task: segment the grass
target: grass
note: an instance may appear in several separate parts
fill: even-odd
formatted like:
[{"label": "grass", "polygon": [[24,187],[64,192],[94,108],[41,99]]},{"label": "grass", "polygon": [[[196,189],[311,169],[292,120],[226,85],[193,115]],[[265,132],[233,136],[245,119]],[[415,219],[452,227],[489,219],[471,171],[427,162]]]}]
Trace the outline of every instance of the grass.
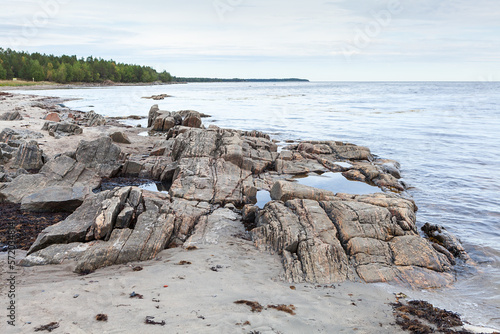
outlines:
[{"label": "grass", "polygon": [[32,82],[34,81],[15,80],[17,81],[9,80],[0,80],[0,87],[5,87],[9,86],[11,87],[26,86],[45,85],[57,85],[57,83],[44,81]]}]

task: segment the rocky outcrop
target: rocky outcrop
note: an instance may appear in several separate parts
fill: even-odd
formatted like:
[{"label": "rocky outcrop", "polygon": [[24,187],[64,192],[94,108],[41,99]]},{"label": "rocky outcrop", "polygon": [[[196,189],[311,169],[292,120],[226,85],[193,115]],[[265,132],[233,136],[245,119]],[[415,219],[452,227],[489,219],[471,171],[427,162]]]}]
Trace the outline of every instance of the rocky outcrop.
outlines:
[{"label": "rocky outcrop", "polygon": [[359,278],[367,282],[384,282],[395,281],[415,287],[436,287],[450,284],[453,280],[450,262],[446,256],[436,250],[427,240],[420,237],[416,231],[414,215],[409,215],[408,210],[415,212],[416,208],[412,202],[392,195],[384,194],[345,197],[326,201],[300,200],[296,199],[285,202],[274,201],[267,204],[257,218],[258,227],[252,231],[255,243],[259,248],[274,251],[282,255],[286,279],[297,282],[337,282]]},{"label": "rocky outcrop", "polygon": [[[82,141],[76,151],[49,160],[37,175],[20,175],[8,184],[0,186],[0,199],[22,203],[23,208],[32,210],[56,206],[60,208],[71,202],[73,213],[65,220],[44,230],[33,245],[23,263],[27,265],[58,263],[69,259],[76,261],[75,272],[88,272],[107,265],[152,259],[163,249],[176,246],[195,246],[218,243],[224,235],[246,235],[244,225],[249,228],[256,247],[282,255],[285,279],[295,282],[330,283],[348,281],[383,282],[398,282],[416,287],[435,287],[449,284],[453,279],[452,266],[456,257],[457,241],[447,236],[440,245],[433,241],[438,238],[434,232],[430,240],[420,237],[416,228],[416,204],[395,193],[404,190],[397,162],[377,158],[366,148],[343,142],[325,141],[308,141],[289,146],[279,152],[275,143],[265,134],[254,131],[238,131],[211,126],[207,129],[201,128],[201,115],[192,111],[166,112],[153,105],[149,114],[148,125],[154,129],[169,129],[166,135],[150,137],[149,154],[129,154],[123,158],[120,149],[109,136],[88,142]],[[386,192],[367,195],[349,195],[306,186],[293,181],[295,175],[310,172],[336,172],[346,177],[379,186]],[[135,187],[119,187],[95,194],[89,192],[99,183],[100,177],[115,176],[149,178],[167,184],[168,194],[152,192]],[[272,200],[264,206],[255,207],[257,193],[262,190],[269,191]]]},{"label": "rocky outcrop", "polygon": [[[177,239],[185,241],[188,233],[192,230],[201,216],[209,213],[209,207],[198,203],[181,200],[177,200],[171,203],[166,195],[148,192],[136,187],[126,187],[90,195],[79,208],[64,221],[49,227],[42,232],[30,249],[26,258],[21,263],[25,265],[34,265],[54,263],[59,263],[67,259],[76,260],[77,264],[74,268],[76,272],[88,272],[104,266],[121,263],[146,260],[154,258],[158,252],[162,250]],[[65,253],[64,256],[60,253],[63,249]]]},{"label": "rocky outcrop", "polygon": [[175,112],[160,110],[157,105],[153,105],[149,111],[148,122],[148,127],[155,131],[168,131],[177,125],[181,125],[187,127],[200,128],[202,125],[201,117],[208,117],[210,116],[191,110],[186,110]]}]

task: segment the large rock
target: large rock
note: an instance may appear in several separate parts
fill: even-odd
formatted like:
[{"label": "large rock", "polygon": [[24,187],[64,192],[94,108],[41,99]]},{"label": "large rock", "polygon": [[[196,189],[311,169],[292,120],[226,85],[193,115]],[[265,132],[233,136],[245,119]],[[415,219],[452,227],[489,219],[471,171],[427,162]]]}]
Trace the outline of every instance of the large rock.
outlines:
[{"label": "large rock", "polygon": [[[206,204],[181,200],[175,200],[171,203],[166,195],[146,191],[136,187],[124,187],[88,196],[82,205],[64,221],[46,228],[39,236],[28,252],[28,256],[21,263],[25,265],[35,265],[59,263],[67,259],[76,260],[75,272],[87,272],[102,267],[114,264],[152,259],[159,252],[170,244],[177,244],[176,239],[182,244],[193,230],[199,219],[206,216],[210,211],[210,207]],[[209,221],[218,221],[221,216],[217,215]],[[59,254],[62,250],[66,254]]]},{"label": "large rock", "polygon": [[192,112],[188,113],[183,120],[182,125],[184,126],[197,128],[201,127],[202,123],[200,116],[196,113]]},{"label": "large rock", "polygon": [[112,139],[109,137],[102,137],[93,141],[82,141],[80,142],[76,151],[76,160],[84,165],[88,168],[93,168],[100,176],[109,177],[116,175],[122,165],[120,162],[121,158],[121,149],[116,145],[112,143]]},{"label": "large rock", "polygon": [[91,189],[86,186],[78,186],[74,187],[62,186],[54,186],[52,187],[48,187],[24,197],[21,202],[21,210],[25,211],[40,212],[72,212],[82,204],[86,196],[91,193]]},{"label": "large rock", "polygon": [[[454,280],[451,271],[451,263],[445,255],[437,251],[427,240],[420,237],[416,231],[414,217],[400,214],[409,208],[417,209],[412,202],[391,195],[378,194],[349,197],[339,197],[335,200],[322,201],[302,200],[293,199],[283,204],[279,202],[269,202],[256,219],[259,227],[252,231],[255,244],[260,248],[268,249],[282,254],[286,276],[290,281],[333,282],[355,279],[354,273],[367,282],[386,282],[393,281],[417,287],[437,287],[449,284]],[[368,203],[373,196],[372,204]]]},{"label": "large rock", "polygon": [[13,168],[22,168],[28,170],[39,170],[43,165],[43,151],[39,147],[37,141],[30,141],[22,144],[19,148],[14,159],[13,164]]},{"label": "large rock", "polygon": [[20,114],[19,111],[14,111],[12,112],[6,112],[1,115],[0,116],[0,120],[5,121],[12,121],[23,120],[23,118]]},{"label": "large rock", "polygon": [[17,177],[11,182],[0,186],[0,201],[5,201],[15,203],[20,203],[25,196],[39,192],[43,193],[43,189],[49,187],[60,186],[65,187],[86,186],[92,189],[98,187],[100,183],[100,179],[94,171],[87,168],[82,164],[71,158],[65,155],[61,155],[49,161],[43,166],[38,174],[24,174]]}]

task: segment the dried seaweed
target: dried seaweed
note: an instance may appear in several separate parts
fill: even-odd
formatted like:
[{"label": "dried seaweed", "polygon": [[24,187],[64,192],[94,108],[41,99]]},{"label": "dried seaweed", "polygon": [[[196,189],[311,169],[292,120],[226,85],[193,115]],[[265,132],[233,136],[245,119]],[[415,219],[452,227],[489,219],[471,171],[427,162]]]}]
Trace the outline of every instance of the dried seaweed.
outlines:
[{"label": "dried seaweed", "polygon": [[263,306],[259,303],[254,301],[243,300],[239,300],[234,302],[236,304],[244,304],[251,307],[251,311],[254,312],[260,312],[263,310]]}]

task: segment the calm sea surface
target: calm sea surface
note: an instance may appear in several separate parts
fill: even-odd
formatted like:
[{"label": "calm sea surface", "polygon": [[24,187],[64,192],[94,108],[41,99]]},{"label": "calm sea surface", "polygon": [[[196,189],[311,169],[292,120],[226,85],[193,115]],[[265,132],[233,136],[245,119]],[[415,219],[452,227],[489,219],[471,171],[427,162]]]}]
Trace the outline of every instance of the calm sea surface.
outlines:
[{"label": "calm sea surface", "polygon": [[[420,226],[427,222],[440,224],[457,235],[478,265],[477,272],[463,268],[458,275],[458,281],[452,288],[407,292],[411,298],[424,298],[438,306],[460,313],[467,321],[500,329],[500,82],[456,82],[452,83],[418,82],[357,83],[353,82],[313,82],[308,83],[222,83],[56,90],[40,91],[17,91],[21,93],[80,99],[65,103],[68,107],[84,111],[94,110],[106,116],[147,115],[151,105],[157,103],[162,110],[192,109],[214,116],[203,120],[206,125],[213,124],[223,127],[267,132],[277,139],[305,140],[309,139],[346,141],[369,147],[373,153],[381,157],[395,159],[401,163],[404,180],[412,187],[409,191],[419,207],[418,222]],[[163,93],[173,96],[161,101],[152,101],[141,97]]]}]

